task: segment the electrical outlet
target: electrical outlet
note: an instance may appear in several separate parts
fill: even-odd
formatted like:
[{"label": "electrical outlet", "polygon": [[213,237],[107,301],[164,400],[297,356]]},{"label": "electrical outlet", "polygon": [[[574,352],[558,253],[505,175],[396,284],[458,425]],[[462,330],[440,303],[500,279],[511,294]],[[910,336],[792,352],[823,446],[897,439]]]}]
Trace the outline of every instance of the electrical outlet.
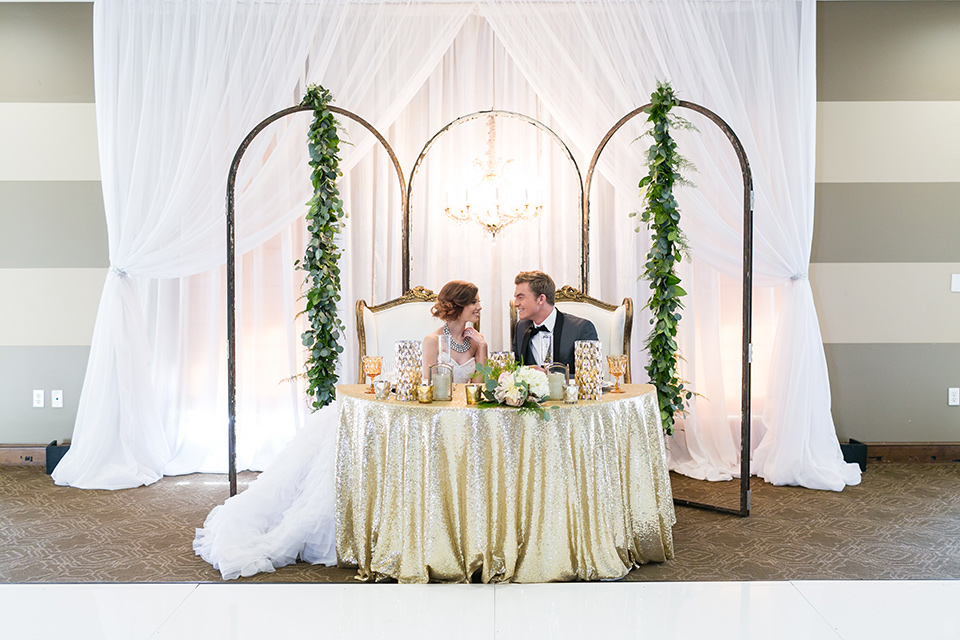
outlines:
[{"label": "electrical outlet", "polygon": [[63,394],[62,390],[51,390],[51,408],[63,408]]},{"label": "electrical outlet", "polygon": [[948,388],[948,406],[960,406],[960,388]]},{"label": "electrical outlet", "polygon": [[33,390],[33,408],[43,408],[44,404],[45,394],[43,390]]}]

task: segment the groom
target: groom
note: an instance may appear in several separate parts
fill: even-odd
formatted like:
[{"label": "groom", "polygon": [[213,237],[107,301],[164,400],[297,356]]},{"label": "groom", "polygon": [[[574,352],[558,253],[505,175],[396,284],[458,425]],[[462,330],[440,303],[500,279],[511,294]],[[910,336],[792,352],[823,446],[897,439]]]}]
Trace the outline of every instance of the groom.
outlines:
[{"label": "groom", "polygon": [[545,353],[544,334],[553,335],[553,361],[568,365],[570,374],[574,374],[574,343],[578,340],[598,340],[598,335],[595,326],[588,320],[558,311],[555,307],[555,283],[549,275],[540,271],[527,271],[518,273],[515,279],[514,305],[518,313],[519,320],[516,326],[513,349],[517,361],[527,365],[543,365]]}]

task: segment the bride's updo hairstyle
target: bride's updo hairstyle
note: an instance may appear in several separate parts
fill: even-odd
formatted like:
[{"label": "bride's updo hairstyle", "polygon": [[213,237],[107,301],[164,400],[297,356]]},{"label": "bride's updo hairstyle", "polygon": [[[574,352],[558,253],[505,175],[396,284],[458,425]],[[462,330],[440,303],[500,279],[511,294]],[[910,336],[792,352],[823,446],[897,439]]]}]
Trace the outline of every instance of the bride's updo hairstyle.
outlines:
[{"label": "bride's updo hairstyle", "polygon": [[459,318],[464,308],[477,301],[478,287],[471,283],[464,281],[451,281],[444,285],[438,295],[436,303],[431,309],[432,315],[445,322],[451,321]]}]

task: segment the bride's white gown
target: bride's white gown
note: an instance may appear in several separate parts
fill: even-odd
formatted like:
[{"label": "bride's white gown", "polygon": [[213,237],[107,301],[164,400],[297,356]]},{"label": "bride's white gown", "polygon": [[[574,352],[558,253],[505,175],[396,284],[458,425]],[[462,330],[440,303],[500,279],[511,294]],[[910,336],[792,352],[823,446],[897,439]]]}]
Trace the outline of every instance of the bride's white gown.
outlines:
[{"label": "bride's white gown", "polygon": [[[305,424],[288,444],[248,488],[211,511],[201,529],[197,529],[193,545],[195,552],[221,572],[224,580],[266,572],[296,562],[298,558],[311,563],[332,566],[336,564],[335,495],[334,475],[338,418],[337,402],[334,402],[308,416]],[[462,364],[453,363],[455,383],[466,382],[475,371],[474,358]]]},{"label": "bride's white gown", "polygon": [[275,568],[294,563],[299,558],[312,563],[331,566],[336,564],[336,542],[334,512],[334,475],[337,420],[337,407],[335,402],[309,415],[305,424],[288,444],[248,488],[212,510],[201,529],[197,529],[193,545],[195,552],[221,572],[225,580],[262,572],[272,572]]}]

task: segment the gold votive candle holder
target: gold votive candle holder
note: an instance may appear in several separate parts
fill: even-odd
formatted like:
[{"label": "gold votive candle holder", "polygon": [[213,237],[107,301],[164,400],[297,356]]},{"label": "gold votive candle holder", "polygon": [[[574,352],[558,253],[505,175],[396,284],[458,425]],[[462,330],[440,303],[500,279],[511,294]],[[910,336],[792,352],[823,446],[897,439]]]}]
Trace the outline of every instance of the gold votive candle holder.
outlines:
[{"label": "gold votive candle holder", "polygon": [[475,405],[479,403],[480,397],[480,385],[469,383],[464,385],[466,402],[469,405]]},{"label": "gold votive candle holder", "polygon": [[417,398],[420,403],[425,404],[430,404],[433,400],[433,385],[428,383],[418,385],[417,390]]},{"label": "gold votive candle holder", "polygon": [[602,394],[603,364],[602,343],[598,340],[581,340],[574,343],[575,365],[575,381],[580,391],[580,399],[591,400],[599,400]]},{"label": "gold votive candle holder", "polygon": [[563,387],[563,402],[567,404],[577,404],[579,397],[579,388],[577,384],[572,383]]}]

